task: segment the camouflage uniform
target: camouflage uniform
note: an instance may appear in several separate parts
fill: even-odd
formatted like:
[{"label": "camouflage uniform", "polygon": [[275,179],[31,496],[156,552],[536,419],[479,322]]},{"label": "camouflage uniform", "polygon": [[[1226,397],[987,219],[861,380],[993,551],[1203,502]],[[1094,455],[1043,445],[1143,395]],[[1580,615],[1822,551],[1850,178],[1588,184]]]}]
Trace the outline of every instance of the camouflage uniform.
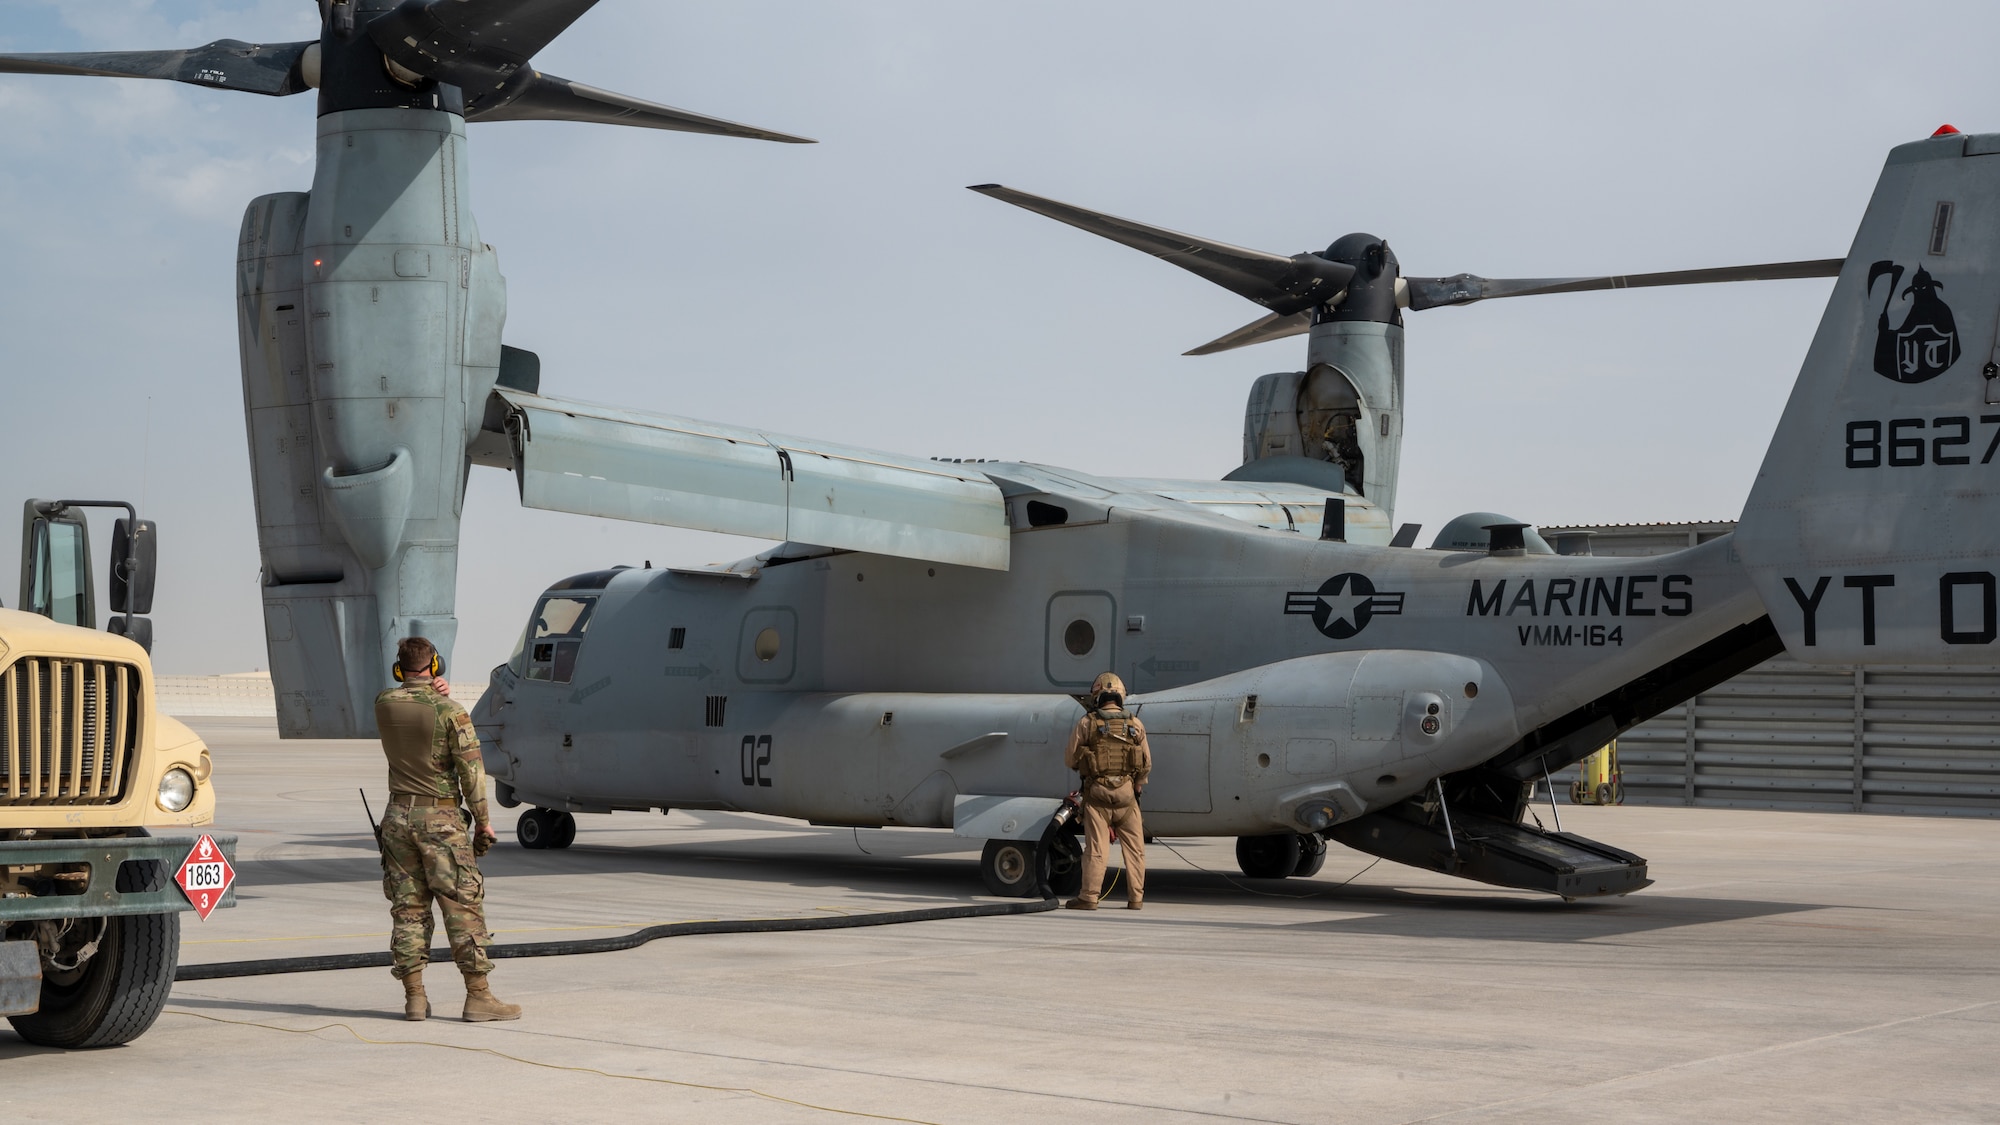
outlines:
[{"label": "camouflage uniform", "polygon": [[[1086,842],[1080,894],[1070,905],[1094,910],[1102,890],[1112,831],[1116,830],[1125,865],[1128,908],[1138,909],[1144,897],[1144,832],[1137,796],[1149,779],[1151,762],[1144,725],[1116,703],[1087,713],[1075,725],[1065,753],[1065,766],[1078,772],[1082,781],[1082,820]],[[1123,686],[1116,676],[1102,675],[1093,693],[1112,687],[1122,696]]]},{"label": "camouflage uniform", "polygon": [[[477,735],[466,710],[424,682],[408,683],[379,694],[374,709],[389,767],[391,802],[382,819],[380,843],[384,862],[384,893],[391,903],[393,973],[399,980],[420,972],[428,959],[434,928],[433,899],[442,911],[454,961],[465,974],[486,974],[493,966],[483,947],[492,944],[483,915],[483,882],[457,801],[462,797],[478,828],[488,826],[484,773]],[[403,795],[450,801],[443,807],[409,804]]]}]

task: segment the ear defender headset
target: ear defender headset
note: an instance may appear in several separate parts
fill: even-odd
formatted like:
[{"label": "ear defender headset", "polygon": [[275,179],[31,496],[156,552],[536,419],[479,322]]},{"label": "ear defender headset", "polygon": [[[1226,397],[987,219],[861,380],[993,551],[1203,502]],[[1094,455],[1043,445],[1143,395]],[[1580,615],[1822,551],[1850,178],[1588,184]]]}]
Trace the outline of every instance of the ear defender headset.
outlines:
[{"label": "ear defender headset", "polygon": [[[444,674],[444,665],[438,653],[434,650],[429,663],[428,673],[433,679]],[[405,672],[400,661],[396,661],[392,666],[392,675],[398,683],[405,681]]]}]

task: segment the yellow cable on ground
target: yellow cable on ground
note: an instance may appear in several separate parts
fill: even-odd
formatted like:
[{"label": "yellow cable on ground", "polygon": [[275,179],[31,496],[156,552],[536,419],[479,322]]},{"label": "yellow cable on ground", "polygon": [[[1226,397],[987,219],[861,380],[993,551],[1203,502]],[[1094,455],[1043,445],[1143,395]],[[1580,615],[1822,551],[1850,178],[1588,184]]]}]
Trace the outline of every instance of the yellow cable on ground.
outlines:
[{"label": "yellow cable on ground", "polygon": [[309,1028],[290,1028],[262,1022],[226,1019],[205,1014],[168,1008],[162,1014],[186,1016],[220,1024],[266,1029],[290,1034],[311,1035],[337,1028],[345,1031],[362,1043],[373,1045],[403,1045],[424,1046],[486,1054],[526,1065],[555,1070],[585,1073],[608,1078],[645,1082],[715,1092],[746,1094],[777,1102],[840,1115],[921,1125],[939,1125],[928,1120],[850,1110],[811,1103],[751,1088],[713,1085],[680,1080],[609,1072],[594,1068],[550,1063],[520,1057],[494,1049],[423,1040],[375,1039],[361,1034],[346,1023],[336,1022]]}]

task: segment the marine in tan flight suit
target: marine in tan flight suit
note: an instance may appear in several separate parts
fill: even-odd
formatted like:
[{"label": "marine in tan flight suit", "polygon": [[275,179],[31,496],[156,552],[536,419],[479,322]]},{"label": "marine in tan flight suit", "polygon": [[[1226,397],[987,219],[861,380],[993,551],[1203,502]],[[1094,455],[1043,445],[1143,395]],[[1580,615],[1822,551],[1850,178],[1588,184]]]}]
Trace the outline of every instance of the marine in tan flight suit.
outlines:
[{"label": "marine in tan flight suit", "polygon": [[1065,764],[1081,776],[1082,819],[1086,841],[1080,894],[1065,904],[1070,909],[1096,910],[1102,889],[1112,830],[1116,831],[1126,870],[1127,909],[1141,910],[1144,890],[1144,833],[1138,801],[1150,775],[1151,761],[1143,723],[1123,709],[1125,686],[1115,674],[1106,671],[1093,682],[1091,693],[1095,708],[1077,721],[1065,753]]},{"label": "marine in tan flight suit", "polygon": [[[374,714],[388,763],[390,798],[377,835],[383,861],[385,895],[391,903],[393,975],[404,983],[406,1020],[423,1020],[431,1013],[422,978],[434,930],[433,901],[443,915],[453,958],[464,978],[467,994],[462,1016],[467,1022],[519,1019],[521,1008],[497,1000],[486,983],[493,964],[483,948],[492,942],[483,916],[483,879],[475,861],[497,837],[489,822],[483,767],[476,731],[465,709],[450,699],[434,645],[425,638],[411,637],[398,643],[399,686],[378,694]],[[460,800],[469,811],[475,833],[469,838]]]}]

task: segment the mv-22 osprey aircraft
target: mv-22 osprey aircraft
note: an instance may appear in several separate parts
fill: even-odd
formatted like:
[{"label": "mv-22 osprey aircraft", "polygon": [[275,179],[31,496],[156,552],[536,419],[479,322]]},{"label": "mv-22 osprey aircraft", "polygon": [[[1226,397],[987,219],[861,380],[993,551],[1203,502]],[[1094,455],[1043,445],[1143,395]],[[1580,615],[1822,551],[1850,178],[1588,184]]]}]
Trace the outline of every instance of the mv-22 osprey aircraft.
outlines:
[{"label": "mv-22 osprey aircraft", "polygon": [[[469,214],[465,122],[530,118],[584,120],[798,141],[551,77],[529,62],[593,0],[323,0],[319,40],[270,46],[224,41],[187,51],[0,56],[0,71],[153,77],[275,95],[318,89],[318,163],[312,190],[253,200],[238,245],[239,324],[270,656],[286,737],[367,737],[398,637],[453,638],[458,514],[471,465],[511,469],[527,506],[760,536],[782,545],[729,568],[599,570],[552,585],[476,710],[502,803],[532,802],[517,832],[528,847],[566,846],[578,813],[678,808],[750,810],[836,825],[936,827],[986,841],[981,874],[995,893],[1028,894],[1075,881],[1075,842],[1055,815],[1071,784],[1059,754],[1086,684],[1106,667],[1126,675],[1155,746],[1147,822],[1159,835],[1235,835],[1244,872],[1273,878],[1316,871],[1327,839],[1427,869],[1570,897],[1625,893],[1648,884],[1643,858],[1524,820],[1536,784],[1623,730],[1780,651],[1813,662],[1991,663],[2000,595],[2000,498],[1984,480],[2000,444],[1999,351],[1984,355],[2000,317],[2000,136],[1940,135],[1893,149],[1849,255],[1840,261],[1603,279],[1405,278],[1382,240],[1360,235],[1290,258],[1179,236],[992,186],[990,193],[1145,248],[1255,299],[1273,314],[1217,345],[1309,331],[1308,371],[1260,381],[1246,417],[1246,465],[1221,483],[1117,480],[1031,464],[941,462],[540,395],[538,358],[502,345],[503,281]],[[1496,520],[1472,550],[1421,549],[1391,532],[1402,369],[1402,311],[1531,292],[1836,272],[1838,279],[1736,533],[1669,557],[1614,559],[1537,554],[1529,528]]]}]

